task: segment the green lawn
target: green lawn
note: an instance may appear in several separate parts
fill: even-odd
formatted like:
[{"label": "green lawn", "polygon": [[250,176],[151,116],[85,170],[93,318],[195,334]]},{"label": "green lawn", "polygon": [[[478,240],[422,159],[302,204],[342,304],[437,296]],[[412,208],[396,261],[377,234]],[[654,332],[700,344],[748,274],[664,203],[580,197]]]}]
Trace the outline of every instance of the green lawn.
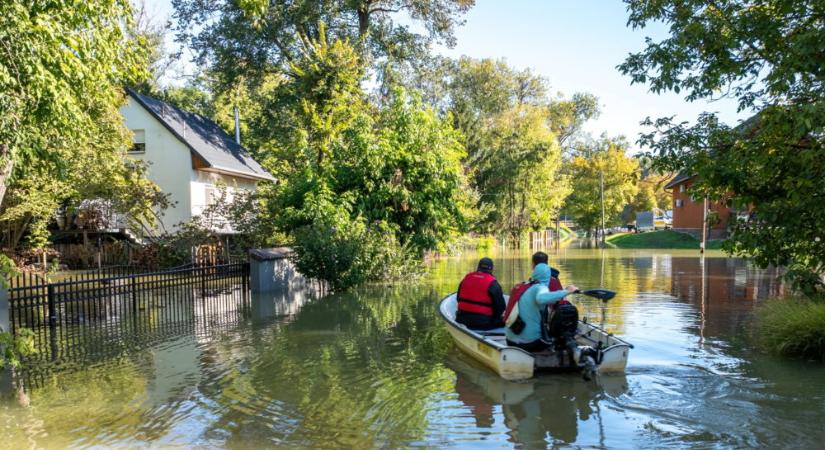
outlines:
[{"label": "green lawn", "polygon": [[[616,248],[639,249],[647,248],[666,249],[699,249],[700,242],[687,234],[677,232],[670,230],[661,230],[634,234],[636,233],[622,233],[609,236],[606,239],[607,244]],[[720,249],[722,240],[712,240],[707,242],[707,249]]]}]

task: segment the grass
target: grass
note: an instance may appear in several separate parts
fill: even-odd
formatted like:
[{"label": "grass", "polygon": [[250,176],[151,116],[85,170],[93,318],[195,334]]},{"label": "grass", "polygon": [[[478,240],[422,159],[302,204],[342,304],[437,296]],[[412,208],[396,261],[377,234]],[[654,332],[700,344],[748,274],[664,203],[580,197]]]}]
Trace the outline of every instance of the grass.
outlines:
[{"label": "grass", "polygon": [[767,301],[755,310],[755,330],[757,342],[767,351],[777,355],[825,361],[825,298],[810,300],[802,297]]},{"label": "grass", "polygon": [[[661,230],[641,233],[622,233],[611,235],[606,238],[606,242],[615,248],[634,249],[699,249],[700,245],[699,241],[688,234],[676,232],[671,230]],[[722,240],[709,240],[707,243],[707,249],[717,249],[721,248]]]}]

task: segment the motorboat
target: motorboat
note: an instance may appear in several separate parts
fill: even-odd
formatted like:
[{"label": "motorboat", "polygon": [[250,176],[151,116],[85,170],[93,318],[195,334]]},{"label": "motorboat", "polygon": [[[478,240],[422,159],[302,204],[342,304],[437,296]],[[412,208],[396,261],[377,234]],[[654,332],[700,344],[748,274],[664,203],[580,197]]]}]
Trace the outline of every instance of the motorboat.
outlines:
[{"label": "motorboat", "polygon": [[461,350],[494,371],[504,380],[522,380],[532,378],[537,371],[575,371],[583,373],[587,378],[597,373],[623,373],[627,364],[629,350],[634,346],[596,325],[589,323],[585,319],[578,322],[574,344],[565,346],[551,345],[549,349],[538,353],[532,353],[517,347],[507,345],[503,328],[484,331],[471,329],[455,321],[458,300],[455,292],[440,300],[439,311],[451,336]]}]

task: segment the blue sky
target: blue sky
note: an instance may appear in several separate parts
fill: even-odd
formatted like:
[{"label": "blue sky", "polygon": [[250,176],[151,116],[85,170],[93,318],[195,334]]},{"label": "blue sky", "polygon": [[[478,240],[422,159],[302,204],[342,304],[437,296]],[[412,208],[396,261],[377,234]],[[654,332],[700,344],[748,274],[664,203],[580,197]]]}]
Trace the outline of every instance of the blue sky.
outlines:
[{"label": "blue sky", "polygon": [[[437,52],[450,56],[467,55],[476,58],[502,58],[516,68],[531,68],[550,82],[552,91],[570,95],[575,92],[590,92],[599,97],[602,110],[600,118],[588,124],[586,130],[596,135],[605,132],[612,136],[624,135],[633,143],[643,129],[638,123],[646,118],[676,115],[678,119],[692,121],[703,111],[717,111],[724,122],[731,124],[747,117],[748,113],[736,113],[736,102],[730,100],[686,102],[680,95],[649,93],[646,85],[630,85],[630,80],[615,69],[628,54],[643,49],[646,35],[656,39],[667,36],[667,29],[660,24],[641,30],[632,30],[626,26],[627,14],[624,3],[619,0],[477,0],[475,7],[465,15],[465,24],[456,31],[457,45],[451,49],[436,47]],[[171,0],[147,0],[148,9],[161,16],[171,15]]]}]

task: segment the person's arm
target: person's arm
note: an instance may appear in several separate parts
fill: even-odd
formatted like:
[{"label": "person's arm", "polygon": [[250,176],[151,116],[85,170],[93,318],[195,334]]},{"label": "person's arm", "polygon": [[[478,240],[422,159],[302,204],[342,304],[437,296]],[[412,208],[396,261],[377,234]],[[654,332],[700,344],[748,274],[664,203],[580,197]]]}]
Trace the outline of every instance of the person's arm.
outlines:
[{"label": "person's arm", "polygon": [[488,288],[488,293],[492,301],[493,317],[500,321],[506,307],[506,302],[503,296],[503,291],[498,281],[493,281]]},{"label": "person's arm", "polygon": [[564,298],[569,293],[565,290],[559,290],[557,291],[548,291],[540,293],[536,297],[536,303],[541,306],[549,304],[555,303]]},{"label": "person's arm", "polygon": [[569,294],[574,292],[578,289],[575,285],[570,285],[563,290],[553,291],[547,291],[540,293],[536,296],[536,303],[542,306],[549,304],[555,303],[562,299]]}]

